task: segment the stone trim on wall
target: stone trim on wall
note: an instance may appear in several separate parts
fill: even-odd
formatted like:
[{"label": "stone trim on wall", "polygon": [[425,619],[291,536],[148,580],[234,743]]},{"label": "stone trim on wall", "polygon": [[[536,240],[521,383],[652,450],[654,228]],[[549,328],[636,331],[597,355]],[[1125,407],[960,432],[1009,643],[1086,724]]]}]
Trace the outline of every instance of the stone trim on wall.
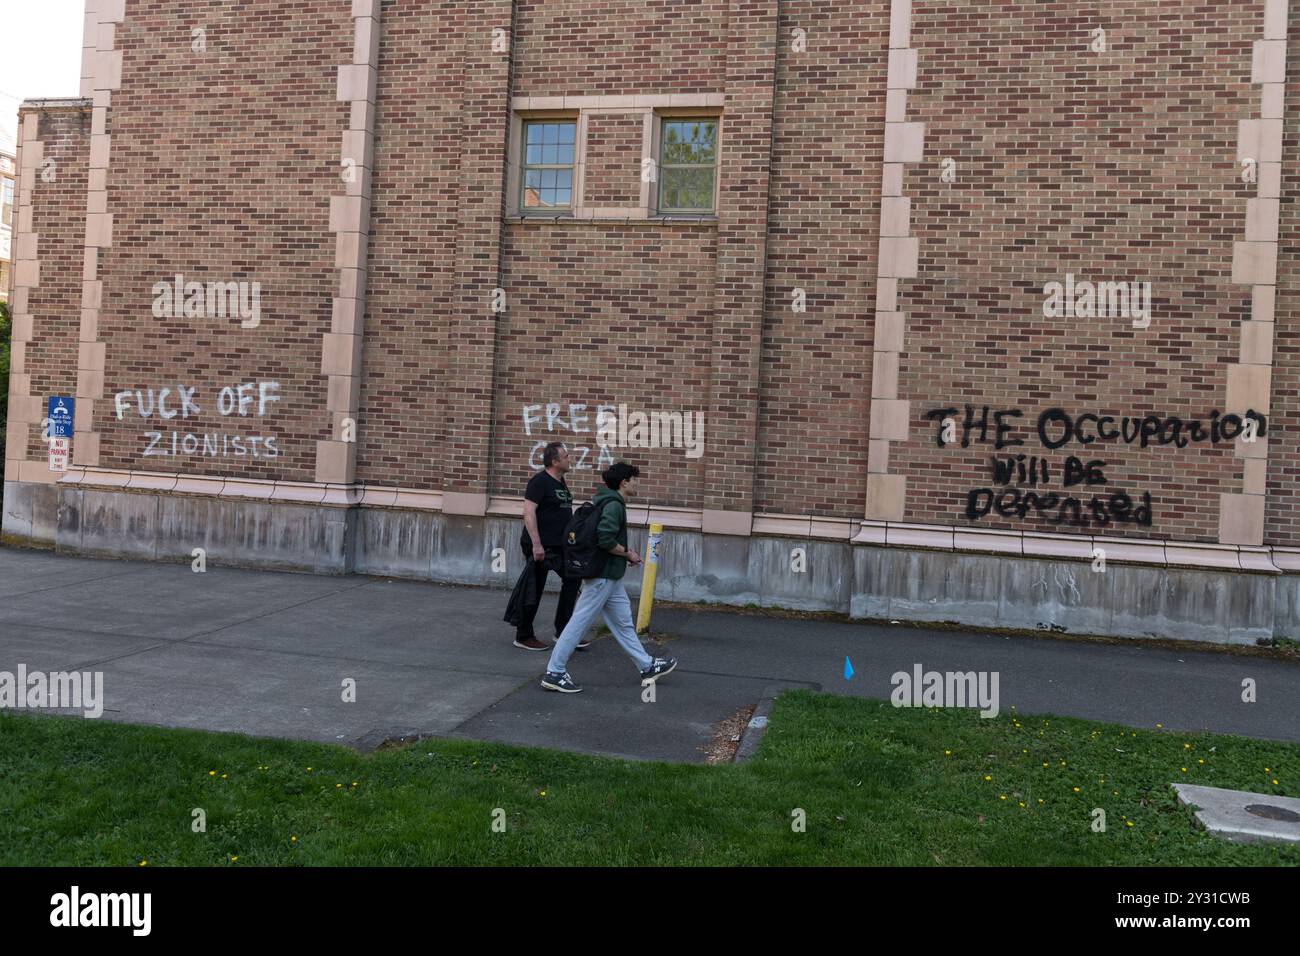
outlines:
[{"label": "stone trim on wall", "polygon": [[105,396],[106,345],[99,340],[99,321],[104,287],[99,277],[100,251],[113,245],[113,214],[107,210],[107,177],[111,153],[111,136],[108,131],[108,116],[113,92],[120,89],[123,69],[123,52],[115,49],[116,29],[125,20],[125,0],[87,0],[83,47],[82,94],[92,99],[92,123],[89,154],[81,313],[78,353],[76,403],[71,461],[75,465],[96,466],[100,460],[100,433],[94,428],[95,403]]},{"label": "stone trim on wall", "polygon": [[912,0],[891,0],[889,51],[874,335],[868,444],[868,473],[865,515],[868,520],[901,521],[905,515],[906,475],[889,473],[889,444],[908,440],[910,428],[910,401],[898,398],[899,360],[904,348],[906,315],[898,307],[898,282],[918,275],[919,239],[910,235],[911,201],[904,193],[905,168],[923,159],[925,124],[906,121],[907,92],[917,86],[918,54],[911,46]]},{"label": "stone trim on wall", "polygon": [[329,231],[336,236],[335,266],[339,275],[338,293],[333,300],[331,328],[322,341],[321,373],[328,377],[327,402],[331,439],[317,441],[315,475],[319,483],[352,484],[356,473],[358,417],[362,376],[362,359],[373,158],[380,29],[381,0],[352,0],[354,43],[352,63],[337,67],[337,101],[350,103],[350,120],[343,134],[340,167],[345,188],[343,194],[330,197]]},{"label": "stone trim on wall", "polygon": [[[1281,175],[1289,0],[1266,0],[1262,39],[1254,41],[1251,83],[1261,87],[1260,118],[1239,121],[1237,161],[1256,163],[1257,196],[1247,202],[1245,240],[1234,243],[1232,283],[1252,286],[1252,319],[1241,323],[1240,362],[1227,368],[1226,405],[1230,408],[1253,409],[1267,416],[1270,406],[1280,220]],[[1268,436],[1249,442],[1235,441],[1235,455],[1244,460],[1244,492],[1220,494],[1219,541],[1224,544],[1259,545],[1263,543],[1267,492]]]},{"label": "stone trim on wall", "polygon": [[44,144],[39,138],[39,113],[29,112],[24,114],[19,125],[16,152],[17,175],[12,272],[13,277],[10,304],[12,316],[12,348],[8,395],[4,473],[5,480],[52,484],[57,478],[42,463],[29,461],[27,455],[31,426],[40,427],[42,419],[39,398],[31,396],[31,378],[26,367],[26,346],[34,340],[35,319],[29,307],[30,291],[40,286],[39,235],[33,231],[33,194],[38,173],[44,157]]}]

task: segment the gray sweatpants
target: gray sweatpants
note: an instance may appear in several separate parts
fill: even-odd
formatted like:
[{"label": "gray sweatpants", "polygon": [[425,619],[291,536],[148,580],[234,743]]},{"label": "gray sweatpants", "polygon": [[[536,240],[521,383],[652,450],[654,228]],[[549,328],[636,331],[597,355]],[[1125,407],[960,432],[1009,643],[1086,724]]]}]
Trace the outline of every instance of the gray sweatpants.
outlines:
[{"label": "gray sweatpants", "polygon": [[600,614],[622,648],[635,662],[640,672],[652,666],[653,659],[645,650],[636,633],[631,611],[630,601],[622,581],[602,578],[583,579],[581,591],[571,617],[555,645],[548,666],[548,673],[565,674],[568,661],[578,642]]}]

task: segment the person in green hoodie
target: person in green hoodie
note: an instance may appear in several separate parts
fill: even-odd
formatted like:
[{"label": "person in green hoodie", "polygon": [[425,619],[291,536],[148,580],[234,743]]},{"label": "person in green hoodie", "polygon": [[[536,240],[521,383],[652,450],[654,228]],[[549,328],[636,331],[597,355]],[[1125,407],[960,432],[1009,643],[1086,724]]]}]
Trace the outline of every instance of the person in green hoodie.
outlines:
[{"label": "person in green hoodie", "polygon": [[635,631],[629,598],[622,580],[629,564],[636,566],[642,563],[640,556],[628,548],[626,502],[633,493],[634,483],[641,473],[635,466],[620,462],[613,465],[601,475],[606,487],[598,492],[592,501],[601,511],[596,538],[598,547],[608,553],[600,575],[583,580],[582,589],[571,617],[555,645],[541,685],[544,689],[564,693],[576,693],[582,690],[567,672],[567,663],[579,641],[599,614],[620,645],[638,667],[642,686],[650,685],[676,668],[678,662],[673,658],[654,658],[646,652]]}]

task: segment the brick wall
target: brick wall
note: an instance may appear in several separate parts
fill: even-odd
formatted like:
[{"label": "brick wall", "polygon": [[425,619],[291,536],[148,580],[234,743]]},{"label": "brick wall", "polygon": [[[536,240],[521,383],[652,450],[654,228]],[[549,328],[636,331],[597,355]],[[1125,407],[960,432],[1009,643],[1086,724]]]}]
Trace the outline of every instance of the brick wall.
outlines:
[{"label": "brick wall", "polygon": [[[707,412],[705,458],[688,460],[680,449],[623,453],[647,468],[643,494],[654,502],[721,513],[757,511],[856,518],[865,513],[879,266],[882,188],[891,5],[887,0],[713,0],[697,4],[595,0],[387,0],[383,5],[357,464],[358,481],[481,496],[520,493],[537,443],[557,437],[582,448],[600,405]],[[1227,379],[1251,311],[1251,287],[1232,283],[1233,256],[1255,188],[1239,178],[1237,121],[1261,116],[1250,60],[1265,18],[1266,0],[1227,5],[913,1],[910,43],[919,64],[905,119],[925,126],[923,159],[907,165],[902,190],[920,251],[917,277],[897,283],[905,326],[895,405],[908,402],[907,438],[890,443],[888,474],[906,477],[905,519],[963,525],[969,490],[991,486],[991,447],[938,446],[932,408],[1011,410],[1028,456],[1038,413],[1200,417],[1228,411]],[[312,481],[317,441],[332,438],[320,358],[338,285],[329,213],[350,106],[336,99],[336,67],[353,62],[352,0],[186,0],[177,4],[129,0],[113,40],[124,59],[105,122],[112,149],[105,179],[113,242],[99,253],[104,386],[93,417],[104,467]],[[717,220],[548,222],[506,218],[511,97],[674,95],[724,95]],[[1229,444],[1138,448],[1119,442],[1048,452],[1057,493],[1066,455],[1104,462],[1105,493],[1152,494],[1152,524],[1086,526],[1087,532],[1218,541],[1221,495],[1241,492],[1246,465]],[[43,325],[25,353],[35,395],[76,384],[80,254],[74,239],[90,187],[82,158],[59,177],[68,201],[38,205],[33,230],[41,234]],[[1294,432],[1300,412],[1300,339],[1294,305],[1292,176],[1284,174],[1267,541],[1300,545]],[[589,113],[585,201],[592,207],[635,207],[639,201],[642,114]],[[1044,286],[1067,278],[1152,283],[1153,323],[1043,316]],[[260,282],[262,322],[153,316],[154,284],[181,273],[187,280]],[[279,456],[143,455],[153,431],[276,436]],[[135,389],[195,387],[200,413],[159,426],[139,416]],[[218,413],[219,388],[268,381],[280,385],[267,419]],[[86,132],[49,117],[48,155],[85,156]],[[1023,521],[990,514],[974,526],[1076,532],[1030,513]],[[573,480],[583,496],[595,487],[595,440]],[[116,392],[131,391],[124,421],[113,413]],[[1107,52],[1091,51],[1094,28],[1106,28]],[[506,312],[492,310],[495,289],[506,291]],[[205,30],[206,52],[193,49],[193,29]]]},{"label": "brick wall", "polygon": [[664,92],[706,92],[718,89],[725,66],[727,0],[708,0],[684,4],[672,0],[518,0],[515,42],[515,95],[619,95]]},{"label": "brick wall", "polygon": [[[799,0],[781,3],[781,37],[772,158],[766,305],[763,328],[756,511],[858,518],[863,515],[867,462],[875,265],[881,183],[879,165],[863,158],[881,155],[889,4],[848,5],[827,0]],[[805,312],[794,311],[796,289],[804,292]],[[802,30],[801,50],[794,46]]]},{"label": "brick wall", "polygon": [[[1218,541],[1219,494],[1241,491],[1242,463],[1229,443],[1140,448],[1120,442],[1046,450],[1033,439],[1034,423],[1044,409],[1059,407],[1071,414],[1205,418],[1225,408],[1226,364],[1236,362],[1240,322],[1250,318],[1251,288],[1232,284],[1233,243],[1245,235],[1246,202],[1255,189],[1240,182],[1236,161],[1238,119],[1259,116],[1258,90],[1251,86],[1251,45],[1263,26],[1264,3],[1195,5],[1123,0],[1105,5],[1005,2],[989,6],[916,0],[911,44],[919,53],[919,81],[908,102],[908,120],[925,123],[925,161],[908,169],[903,194],[911,199],[912,234],[920,238],[919,278],[900,283],[900,310],[907,315],[899,394],[911,402],[911,438],[893,446],[890,471],[907,476],[906,518],[919,522],[964,523],[968,489],[995,488],[990,473],[993,444],[939,448],[931,409],[972,406],[1021,411],[1015,434],[1027,442],[1002,454],[1047,455],[1051,472],[1048,492],[1089,499],[1104,486],[1064,488],[1061,469],[1066,455],[1105,462],[1105,493],[1152,494],[1152,525],[1055,523],[1029,514],[1024,521],[992,513],[977,526]],[[1154,313],[1150,328],[1141,331],[1123,318],[1044,318],[1044,286],[1072,273],[1081,281],[1151,281]],[[1090,49],[1096,27],[1107,30],[1107,53]],[[956,182],[941,181],[941,162],[956,162]]]},{"label": "brick wall", "polygon": [[[501,326],[498,348],[496,441],[493,462],[495,494],[520,494],[531,473],[530,458],[537,443],[558,440],[588,453],[575,452],[574,494],[590,495],[598,485],[597,464],[606,468],[594,436],[599,405],[626,403],[630,411],[702,409],[707,404],[716,228],[711,224],[560,224],[527,222],[510,225],[506,239],[507,281],[512,304]],[[682,449],[631,449],[611,453],[643,468],[640,496],[659,504],[698,508],[702,501],[703,459],[688,459]],[[569,405],[584,405],[575,431]],[[561,407],[548,421],[547,404]]]},{"label": "brick wall", "polygon": [[443,483],[441,441],[446,408],[445,379],[455,339],[448,333],[455,314],[457,226],[461,175],[461,98],[465,25],[456,12],[460,4],[428,1],[384,4],[381,34],[370,247],[357,472],[358,480],[371,484],[439,489]]},{"label": "brick wall", "polygon": [[[325,377],[320,373],[322,336],[329,331],[334,280],[334,238],[329,232],[329,197],[339,190],[340,138],[348,120],[348,106],[335,100],[336,66],[351,62],[353,37],[349,0],[163,3],[131,1],[115,42],[123,54],[122,82],[107,116],[112,151],[107,176],[108,208],[113,217],[113,245],[100,253],[103,302],[98,334],[106,349],[105,400],[97,403],[95,427],[101,431],[101,466],[306,481],[314,479],[315,440],[329,438]],[[154,285],[178,274],[190,281],[260,282],[261,325],[245,329],[237,319],[153,317]],[[170,410],[177,410],[176,389],[193,387],[200,413],[162,423],[139,416],[135,394],[122,421],[114,413],[114,395],[121,390],[172,388]],[[219,410],[220,389],[264,381],[278,383],[278,398],[259,419],[256,402],[225,416]],[[274,436],[280,455],[252,457],[252,436]],[[237,457],[232,442],[216,440],[205,450],[203,436],[239,436],[249,454]],[[170,452],[173,431],[182,454],[145,455],[153,431],[164,435],[152,450]],[[195,28],[206,30],[206,53],[192,49]],[[186,434],[199,436],[198,454],[183,454]],[[207,453],[218,444],[227,457]]]},{"label": "brick wall", "polygon": [[[30,377],[30,393],[34,419],[28,430],[27,458],[44,467],[48,457],[48,444],[42,440],[41,420],[45,417],[47,398],[52,395],[75,396],[77,383],[77,362],[81,299],[81,275],[90,116],[88,110],[62,109],[38,112],[38,140],[43,143],[43,162],[53,162],[46,170],[52,182],[39,173],[33,179],[31,229],[38,237],[37,249],[40,265],[40,284],[28,292],[26,312],[32,316],[32,339],[22,349],[22,368]],[[14,357],[16,368],[19,356],[17,344]]]},{"label": "brick wall", "polygon": [[587,127],[587,143],[584,199],[587,205],[598,207],[624,207],[637,205],[640,201],[643,124],[641,117],[635,114],[597,114],[589,117]]}]

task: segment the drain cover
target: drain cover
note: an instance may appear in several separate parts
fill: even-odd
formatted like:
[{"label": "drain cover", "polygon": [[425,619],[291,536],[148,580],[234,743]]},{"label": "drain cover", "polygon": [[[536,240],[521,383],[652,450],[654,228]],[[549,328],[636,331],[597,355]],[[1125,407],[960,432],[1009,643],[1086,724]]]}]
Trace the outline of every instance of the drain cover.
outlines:
[{"label": "drain cover", "polygon": [[1300,814],[1284,808],[1265,804],[1251,804],[1244,808],[1247,812],[1255,816],[1267,819],[1288,822],[1300,822]]},{"label": "drain cover", "polygon": [[1174,787],[1181,805],[1193,807],[1196,821],[1212,834],[1224,839],[1245,843],[1263,841],[1300,844],[1300,798],[1175,783]]}]

